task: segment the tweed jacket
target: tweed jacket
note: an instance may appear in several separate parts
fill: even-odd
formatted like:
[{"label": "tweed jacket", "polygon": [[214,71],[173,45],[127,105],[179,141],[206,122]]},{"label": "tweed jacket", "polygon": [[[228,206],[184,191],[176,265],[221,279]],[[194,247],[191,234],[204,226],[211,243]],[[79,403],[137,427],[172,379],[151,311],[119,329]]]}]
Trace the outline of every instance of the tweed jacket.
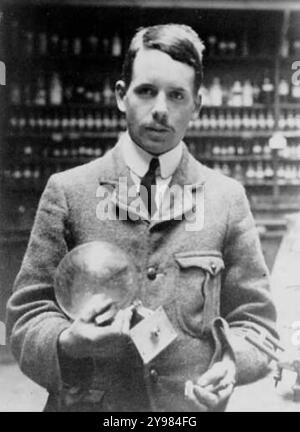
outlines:
[{"label": "tweed jacket", "polygon": [[[12,350],[23,372],[50,392],[47,410],[144,411],[188,411],[194,409],[184,397],[184,384],[187,379],[195,380],[214,362],[220,359],[225,349],[229,350],[235,358],[239,384],[259,379],[268,369],[268,359],[245,340],[244,335],[260,329],[276,336],[274,306],[270,297],[268,272],[263,258],[257,233],[243,187],[236,181],[210,169],[194,159],[185,146],[181,161],[172,178],[170,186],[176,185],[178,195],[186,187],[187,198],[181,201],[173,199],[164,211],[159,220],[150,220],[136,211],[133,197],[119,183],[120,178],[127,179],[129,187],[134,184],[122,157],[121,144],[117,145],[102,157],[89,163],[51,176],[41,198],[27,250],[7,308],[7,325]],[[162,305],[178,335],[177,339],[148,364],[144,365],[134,345],[128,342],[116,344],[113,353],[104,351],[100,358],[73,360],[61,355],[58,349],[58,335],[71,324],[57,304],[53,284],[54,273],[63,256],[76,245],[95,240],[113,242],[124,250],[135,264],[138,272],[138,296],[145,306],[153,310]],[[110,211],[117,209],[115,214],[132,217],[108,218],[103,209],[103,195]]]}]

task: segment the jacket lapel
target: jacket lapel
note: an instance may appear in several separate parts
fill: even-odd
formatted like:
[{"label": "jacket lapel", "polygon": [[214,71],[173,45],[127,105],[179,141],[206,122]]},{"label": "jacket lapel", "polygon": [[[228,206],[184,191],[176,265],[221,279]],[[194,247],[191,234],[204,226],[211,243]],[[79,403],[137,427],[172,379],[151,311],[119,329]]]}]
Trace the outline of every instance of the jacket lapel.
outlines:
[{"label": "jacket lapel", "polygon": [[167,192],[164,197],[163,203],[157,218],[152,220],[150,226],[152,227],[159,223],[172,219],[177,220],[181,220],[195,210],[198,202],[196,198],[199,197],[199,193],[203,195],[203,188],[205,181],[204,170],[202,164],[195,160],[184,144],[182,158],[179,165],[174,173]]},{"label": "jacket lapel", "polygon": [[122,138],[120,138],[115,147],[105,156],[106,160],[103,159],[103,169],[98,179],[100,186],[108,187],[112,189],[111,202],[124,213],[123,220],[129,213],[129,219],[134,220],[140,219],[149,220],[148,214],[140,197],[136,186],[130,174],[129,168],[127,167],[123,158],[121,147],[122,143]]},{"label": "jacket lapel", "polygon": [[131,220],[143,219],[149,222],[151,227],[171,219],[180,220],[186,215],[195,209],[196,203],[196,193],[202,190],[205,182],[204,171],[202,164],[195,160],[184,145],[182,157],[179,165],[175,171],[163,201],[163,204],[156,218],[150,220],[143,203],[139,196],[137,189],[123,158],[121,147],[122,143],[122,137],[113,149],[104,156],[101,172],[98,179],[101,186],[112,188],[111,202],[122,211],[129,214]]}]

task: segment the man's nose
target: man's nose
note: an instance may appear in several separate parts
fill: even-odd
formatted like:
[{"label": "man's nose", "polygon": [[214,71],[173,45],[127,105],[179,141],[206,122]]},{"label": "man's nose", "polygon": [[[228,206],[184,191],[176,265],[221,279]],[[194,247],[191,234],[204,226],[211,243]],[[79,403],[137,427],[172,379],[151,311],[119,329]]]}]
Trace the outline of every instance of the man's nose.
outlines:
[{"label": "man's nose", "polygon": [[168,108],[167,104],[166,95],[162,92],[157,95],[154,106],[153,105],[152,113],[154,120],[161,121],[165,121],[167,118],[168,112]]}]

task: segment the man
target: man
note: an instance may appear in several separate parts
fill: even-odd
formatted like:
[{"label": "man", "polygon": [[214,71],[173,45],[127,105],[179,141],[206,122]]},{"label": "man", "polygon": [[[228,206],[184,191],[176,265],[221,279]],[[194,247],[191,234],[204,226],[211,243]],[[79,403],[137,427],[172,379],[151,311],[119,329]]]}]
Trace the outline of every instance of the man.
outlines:
[{"label": "man", "polygon": [[[203,411],[224,409],[236,381],[242,383],[256,379],[267,371],[267,358],[244,340],[244,335],[258,331],[276,334],[274,329],[275,311],[269,295],[268,274],[244,190],[236,181],[207,168],[193,158],[182,141],[191,119],[198,115],[201,103],[202,59],[203,45],[194,31],[187,26],[169,24],[142,29],[133,37],[123,68],[123,79],[115,85],[118,108],[126,115],[128,130],[115,147],[102,158],[77,168],[51,176],[40,202],[27,251],[8,306],[8,322],[12,350],[25,373],[51,393],[47,410],[85,409],[102,410]],[[145,307],[154,310],[162,306],[177,334],[177,339],[145,366],[128,335],[131,317],[131,309],[121,310],[110,325],[96,327],[94,319],[112,306],[110,300],[99,296],[86,306],[80,318],[71,323],[58,308],[53,287],[53,275],[61,259],[74,246],[94,240],[103,240],[115,243],[125,251],[135,264],[139,275],[139,298]],[[106,213],[102,205],[104,195],[109,207]],[[151,186],[155,193],[146,195]],[[108,347],[112,342],[114,347],[113,353]],[[125,178],[127,187],[122,187]]]}]

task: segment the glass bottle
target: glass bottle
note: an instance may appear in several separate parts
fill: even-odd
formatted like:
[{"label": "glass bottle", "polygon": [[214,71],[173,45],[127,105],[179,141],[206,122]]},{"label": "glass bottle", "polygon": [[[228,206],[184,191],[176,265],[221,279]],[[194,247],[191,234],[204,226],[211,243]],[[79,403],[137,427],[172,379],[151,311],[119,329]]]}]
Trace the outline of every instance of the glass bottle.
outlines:
[{"label": "glass bottle", "polygon": [[53,105],[61,105],[63,100],[63,90],[61,80],[58,74],[57,73],[53,73],[53,74],[50,81],[50,89],[49,94],[50,104]]},{"label": "glass bottle", "polygon": [[291,102],[294,103],[300,103],[300,85],[292,85],[291,90]]},{"label": "glass bottle", "polygon": [[208,38],[208,52],[209,56],[216,56],[217,54],[216,47],[217,43],[217,39],[215,35],[210,35]]},{"label": "glass bottle", "polygon": [[15,81],[12,81],[10,88],[10,101],[12,105],[20,105],[21,103],[21,89],[19,83]]},{"label": "glass bottle", "polygon": [[45,106],[46,104],[47,96],[46,87],[45,78],[43,75],[39,75],[37,80],[37,84],[35,100],[35,104],[39,106]]},{"label": "glass bottle", "polygon": [[73,54],[76,56],[80,56],[82,53],[82,43],[81,38],[77,37],[75,37],[73,41]]},{"label": "glass bottle", "polygon": [[114,94],[111,88],[110,83],[108,78],[107,78],[104,83],[104,85],[102,93],[103,98],[104,102],[104,106],[105,105],[109,106],[111,103],[114,96]]},{"label": "glass bottle", "polygon": [[98,50],[99,40],[97,36],[93,34],[91,35],[90,35],[88,39],[89,52],[92,56],[93,55],[97,54]]},{"label": "glass bottle", "polygon": [[271,130],[274,128],[275,122],[273,115],[271,111],[268,111],[266,121],[266,127]]},{"label": "glass bottle", "polygon": [[242,95],[242,105],[246,107],[250,107],[253,106],[253,88],[251,83],[250,80],[246,80],[243,86]]},{"label": "glass bottle", "polygon": [[274,91],[274,86],[269,77],[265,77],[263,81],[261,91],[261,95],[262,103],[268,104],[272,104],[273,103]]},{"label": "glass bottle", "polygon": [[222,102],[223,96],[222,88],[220,83],[220,79],[217,77],[215,77],[210,88],[210,98],[212,106],[222,106]]},{"label": "glass bottle", "polygon": [[243,89],[240,81],[235,81],[232,88],[231,93],[231,106],[240,107],[243,105]]},{"label": "glass bottle", "polygon": [[274,175],[274,171],[270,162],[266,163],[264,172],[264,176],[266,180],[270,180],[272,179]]},{"label": "glass bottle", "polygon": [[279,83],[278,87],[278,91],[279,97],[281,102],[286,102],[288,101],[289,93],[289,85],[286,79],[282,78]]},{"label": "glass bottle", "polygon": [[112,43],[112,53],[111,53],[113,57],[120,57],[122,53],[122,44],[121,39],[117,33],[116,33],[113,38]]}]

